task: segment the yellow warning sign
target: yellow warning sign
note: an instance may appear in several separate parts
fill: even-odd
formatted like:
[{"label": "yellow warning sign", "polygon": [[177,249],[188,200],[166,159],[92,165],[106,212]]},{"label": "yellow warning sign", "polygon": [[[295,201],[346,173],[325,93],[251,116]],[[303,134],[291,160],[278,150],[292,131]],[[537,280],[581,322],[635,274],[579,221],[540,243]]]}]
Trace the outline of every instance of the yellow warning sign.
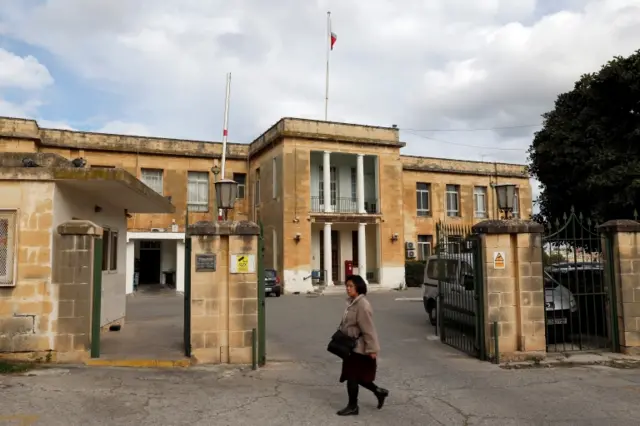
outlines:
[{"label": "yellow warning sign", "polygon": [[494,252],[493,260],[494,268],[495,269],[505,269],[505,265],[506,261],[505,254],[504,252]]},{"label": "yellow warning sign", "polygon": [[238,255],[236,258],[236,268],[235,268],[237,273],[248,273],[249,271],[249,260],[248,256],[244,255]]}]

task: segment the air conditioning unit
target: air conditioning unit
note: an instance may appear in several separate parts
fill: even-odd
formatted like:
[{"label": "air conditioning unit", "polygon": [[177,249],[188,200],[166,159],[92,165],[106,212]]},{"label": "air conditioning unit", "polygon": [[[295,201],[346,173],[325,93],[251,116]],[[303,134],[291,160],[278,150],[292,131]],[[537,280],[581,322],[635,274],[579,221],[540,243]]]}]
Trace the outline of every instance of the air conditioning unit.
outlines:
[{"label": "air conditioning unit", "polygon": [[414,250],[407,250],[407,254],[406,257],[410,259],[412,259],[416,258],[416,251]]},{"label": "air conditioning unit", "polygon": [[406,250],[415,250],[415,247],[413,242],[406,242],[405,245]]}]

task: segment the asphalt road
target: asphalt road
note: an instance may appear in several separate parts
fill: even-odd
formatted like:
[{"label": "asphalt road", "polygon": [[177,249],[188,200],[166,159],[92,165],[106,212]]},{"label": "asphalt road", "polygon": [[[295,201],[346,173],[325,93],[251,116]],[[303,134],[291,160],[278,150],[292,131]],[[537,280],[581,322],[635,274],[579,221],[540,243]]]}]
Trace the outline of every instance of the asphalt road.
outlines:
[{"label": "asphalt road", "polygon": [[221,367],[184,370],[152,370],[101,368],[77,368],[44,370],[36,376],[0,377],[0,425],[234,425],[448,425],[631,425],[637,425],[640,414],[640,370],[591,367],[505,370],[491,364],[472,359],[439,342],[433,333],[420,302],[394,300],[400,297],[414,297],[419,295],[415,290],[370,295],[382,344],[379,365],[378,383],[392,392],[383,410],[376,410],[374,398],[365,390],[361,390],[361,409],[359,417],[341,418],[334,413],[346,403],[345,387],[337,382],[340,365],[325,349],[327,340],[339,322],[344,306],[344,298],[340,296],[307,297],[302,295],[268,299],[268,366],[255,372]]}]

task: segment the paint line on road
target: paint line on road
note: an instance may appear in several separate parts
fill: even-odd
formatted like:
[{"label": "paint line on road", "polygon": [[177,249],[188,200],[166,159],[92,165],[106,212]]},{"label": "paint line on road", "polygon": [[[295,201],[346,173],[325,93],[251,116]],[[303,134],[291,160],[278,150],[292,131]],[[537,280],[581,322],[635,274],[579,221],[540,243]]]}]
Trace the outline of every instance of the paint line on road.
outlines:
[{"label": "paint line on road", "polygon": [[395,298],[395,301],[405,301],[418,302],[423,300],[423,298],[421,297],[402,297],[398,298]]}]

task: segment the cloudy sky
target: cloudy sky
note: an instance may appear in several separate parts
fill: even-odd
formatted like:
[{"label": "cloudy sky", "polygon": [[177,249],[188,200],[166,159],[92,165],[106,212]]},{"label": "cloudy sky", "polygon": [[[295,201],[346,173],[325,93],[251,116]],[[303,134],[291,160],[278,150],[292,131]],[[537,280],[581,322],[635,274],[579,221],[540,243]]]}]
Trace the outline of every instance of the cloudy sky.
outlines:
[{"label": "cloudy sky", "polygon": [[221,139],[226,72],[232,72],[232,96],[230,114],[230,140],[247,143],[283,116],[323,119],[326,57],[326,12],[331,9],[333,30],[339,38],[331,55],[329,120],[387,126],[395,123],[401,128],[407,154],[526,163],[526,150],[541,120],[540,114],[552,108],[556,94],[570,89],[582,73],[594,71],[615,55],[628,55],[640,46],[640,0],[161,0],[0,0],[0,115],[37,118],[43,126],[110,132],[211,140]]}]

